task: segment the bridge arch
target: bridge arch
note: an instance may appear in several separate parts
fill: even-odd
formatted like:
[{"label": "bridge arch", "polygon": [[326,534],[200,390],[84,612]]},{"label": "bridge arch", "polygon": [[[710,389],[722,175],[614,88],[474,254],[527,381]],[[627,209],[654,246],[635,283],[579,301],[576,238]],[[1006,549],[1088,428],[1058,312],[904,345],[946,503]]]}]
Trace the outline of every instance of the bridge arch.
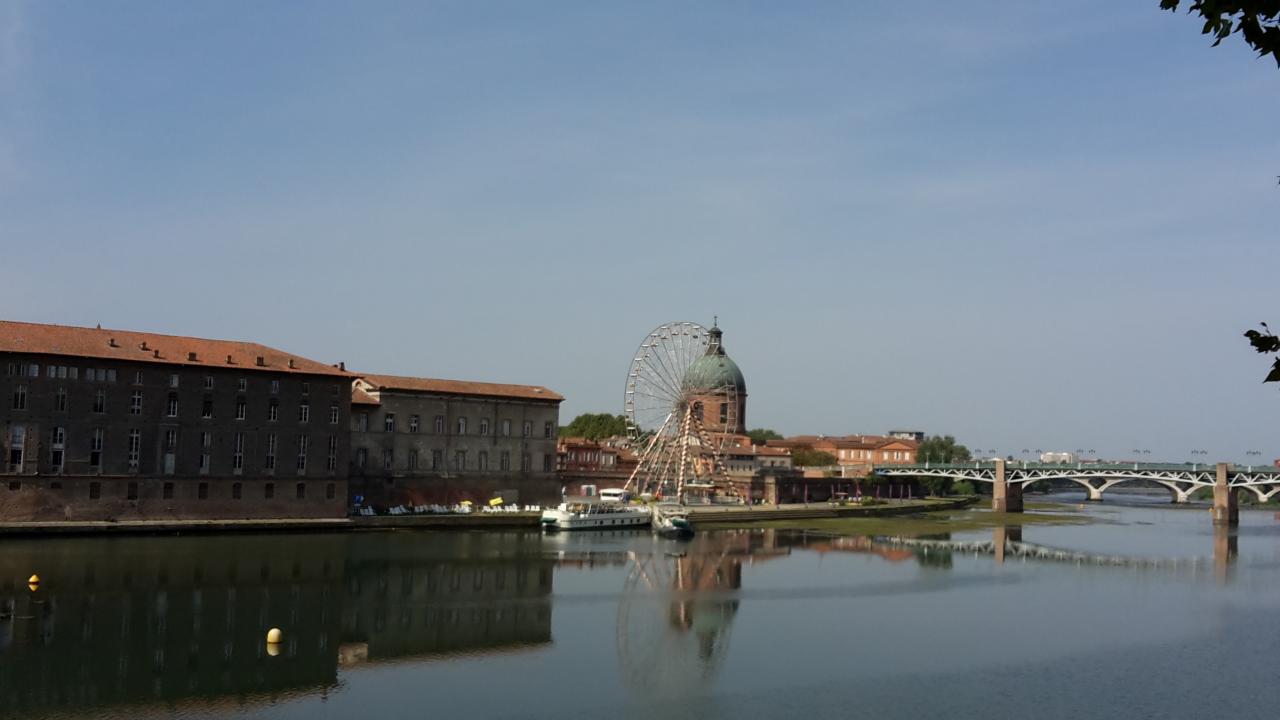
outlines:
[{"label": "bridge arch", "polygon": [[[1106,475],[1092,475],[1063,473],[1029,478],[1022,482],[1024,490],[1036,482],[1048,480],[1068,480],[1084,486],[1088,490],[1090,500],[1101,500],[1103,495],[1108,489],[1124,483],[1141,481],[1158,484],[1169,490],[1173,503],[1188,503],[1191,494],[1200,488],[1208,486],[1189,481],[1181,481],[1141,475],[1110,474]],[[1280,492],[1280,488],[1276,488],[1272,493]],[[1256,489],[1255,494],[1262,496]]]}]

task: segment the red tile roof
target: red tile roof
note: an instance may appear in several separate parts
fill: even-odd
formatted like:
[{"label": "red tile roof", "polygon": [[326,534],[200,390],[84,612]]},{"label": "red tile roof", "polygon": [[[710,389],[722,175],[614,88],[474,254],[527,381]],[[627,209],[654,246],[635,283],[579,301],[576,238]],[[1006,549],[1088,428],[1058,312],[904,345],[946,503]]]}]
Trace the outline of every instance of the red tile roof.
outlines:
[{"label": "red tile roof", "polygon": [[30,323],[0,320],[0,352],[36,354],[210,368],[233,368],[246,371],[265,371],[350,377],[350,373],[336,367],[255,343],[207,339],[140,332]]},{"label": "red tile roof", "polygon": [[503,398],[515,398],[559,402],[565,400],[562,396],[544,387],[519,385],[383,375],[362,374],[357,375],[378,390],[404,391]]},{"label": "red tile roof", "polygon": [[351,405],[371,405],[375,406],[380,405],[380,401],[361,388],[357,387],[353,387],[352,392]]}]

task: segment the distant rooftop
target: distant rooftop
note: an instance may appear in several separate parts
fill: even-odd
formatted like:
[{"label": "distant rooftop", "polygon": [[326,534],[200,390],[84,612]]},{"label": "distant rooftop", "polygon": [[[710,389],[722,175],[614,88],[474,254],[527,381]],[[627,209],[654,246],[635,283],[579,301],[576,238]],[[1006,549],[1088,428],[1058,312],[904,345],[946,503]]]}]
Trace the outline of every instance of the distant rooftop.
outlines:
[{"label": "distant rooftop", "polygon": [[516,398],[554,402],[563,402],[564,397],[542,386],[520,385],[399,376],[355,373],[358,377],[367,383],[375,392],[384,390],[431,393],[500,398]]}]

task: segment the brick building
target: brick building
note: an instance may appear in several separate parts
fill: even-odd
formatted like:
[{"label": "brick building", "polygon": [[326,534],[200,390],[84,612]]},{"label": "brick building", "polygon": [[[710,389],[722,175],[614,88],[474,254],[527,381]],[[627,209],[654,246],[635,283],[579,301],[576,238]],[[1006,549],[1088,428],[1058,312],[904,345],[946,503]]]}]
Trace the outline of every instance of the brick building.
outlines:
[{"label": "brick building", "polygon": [[563,397],[545,387],[364,374],[355,379],[351,392],[351,492],[367,505],[382,508],[398,505],[452,504],[465,500],[483,502],[495,497],[520,504],[558,502],[561,486],[556,477],[558,414]]},{"label": "brick building", "polygon": [[816,435],[800,435],[778,440],[768,440],[768,446],[791,449],[802,447],[831,454],[844,475],[866,475],[875,465],[911,464],[915,462],[918,444],[915,440],[889,436],[861,435],[832,436]]},{"label": "brick building", "polygon": [[0,475],[0,519],[9,521],[167,519],[307,518],[345,516],[349,441],[350,375],[341,369],[258,344],[126,331],[0,321]]}]

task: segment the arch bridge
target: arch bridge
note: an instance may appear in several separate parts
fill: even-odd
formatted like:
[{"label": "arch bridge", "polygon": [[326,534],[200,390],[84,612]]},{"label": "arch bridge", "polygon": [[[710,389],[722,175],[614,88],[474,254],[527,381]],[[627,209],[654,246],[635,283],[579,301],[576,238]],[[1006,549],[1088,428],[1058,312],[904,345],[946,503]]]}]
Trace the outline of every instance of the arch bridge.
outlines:
[{"label": "arch bridge", "polygon": [[1234,525],[1238,523],[1237,493],[1242,489],[1253,492],[1260,501],[1265,502],[1280,493],[1280,467],[1238,467],[1228,463],[1212,465],[1196,464],[1125,463],[1121,464],[1087,463],[1066,464],[1030,463],[996,460],[958,464],[930,463],[874,467],[872,473],[889,477],[931,477],[987,483],[993,485],[993,510],[1005,512],[1022,512],[1022,491],[1037,482],[1054,480],[1075,482],[1087,489],[1089,500],[1101,500],[1105,491],[1121,483],[1139,481],[1161,485],[1169,489],[1175,502],[1186,503],[1195,491],[1205,488],[1214,489],[1214,523]]}]

